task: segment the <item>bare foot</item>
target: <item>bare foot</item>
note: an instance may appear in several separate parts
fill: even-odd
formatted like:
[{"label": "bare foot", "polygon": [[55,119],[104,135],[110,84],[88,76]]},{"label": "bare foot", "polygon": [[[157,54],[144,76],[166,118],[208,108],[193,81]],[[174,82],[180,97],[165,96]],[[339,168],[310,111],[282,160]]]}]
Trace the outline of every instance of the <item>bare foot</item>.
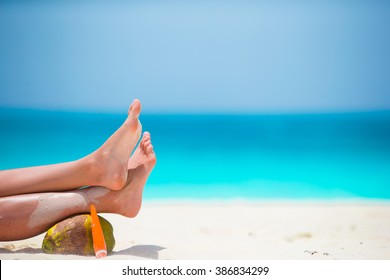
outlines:
[{"label": "bare foot", "polygon": [[97,150],[86,158],[90,161],[91,173],[91,178],[94,178],[95,182],[90,185],[103,186],[112,190],[119,190],[123,188],[128,179],[128,164],[130,156],[141,135],[142,127],[138,119],[141,109],[140,101],[135,99],[129,109],[127,118],[120,128]]},{"label": "bare foot", "polygon": [[111,191],[105,188],[99,187],[93,187],[78,191],[86,194],[86,202],[94,204],[97,208],[98,212],[112,213],[119,214],[133,219],[138,213],[141,207],[142,201],[142,195],[145,184],[156,163],[156,156],[154,152],[149,133],[145,132],[136,150],[135,150],[128,163],[129,167],[127,178],[128,178],[124,188],[118,191]]},{"label": "bare foot", "polygon": [[129,161],[128,179],[124,188],[119,191],[105,191],[100,188],[91,188],[89,194],[90,196],[89,201],[93,202],[94,200],[98,201],[98,212],[107,212],[119,214],[128,217],[135,217],[141,209],[143,189],[150,174],[156,163],[156,156],[153,150],[153,146],[152,146],[149,133],[145,132],[141,140],[139,145],[132,156]]},{"label": "bare foot", "polygon": [[[128,168],[129,170],[134,169],[141,165],[146,165],[150,164],[155,165],[156,159],[155,155],[153,151],[153,146],[152,146],[150,133],[146,131],[147,132],[144,132],[141,140],[139,145],[133,154],[128,162]],[[145,158],[146,156],[147,160]],[[153,160],[151,159],[154,158]]]},{"label": "bare foot", "polygon": [[118,213],[127,217],[135,217],[138,213],[141,207],[143,190],[145,184],[156,163],[156,158],[151,141],[150,133],[145,131],[139,145],[128,162],[128,180],[120,199],[119,207],[117,210]]}]

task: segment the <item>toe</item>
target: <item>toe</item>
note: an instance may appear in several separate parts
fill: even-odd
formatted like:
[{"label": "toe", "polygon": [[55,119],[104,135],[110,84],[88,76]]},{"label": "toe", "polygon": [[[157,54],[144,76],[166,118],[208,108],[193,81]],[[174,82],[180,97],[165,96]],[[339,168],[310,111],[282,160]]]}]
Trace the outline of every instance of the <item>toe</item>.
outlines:
[{"label": "toe", "polygon": [[146,132],[143,133],[143,135],[142,140],[146,141],[146,140],[150,139],[150,133],[146,131]]},{"label": "toe", "polygon": [[146,142],[145,140],[144,147],[146,148],[151,145],[151,142],[149,138]]},{"label": "toe", "polygon": [[149,154],[153,153],[153,145],[150,144],[150,145],[146,147],[146,153]]},{"label": "toe", "polygon": [[138,118],[139,115],[141,110],[141,104],[139,100],[138,99],[134,99],[134,100],[131,105],[129,109],[129,116],[130,114]]}]

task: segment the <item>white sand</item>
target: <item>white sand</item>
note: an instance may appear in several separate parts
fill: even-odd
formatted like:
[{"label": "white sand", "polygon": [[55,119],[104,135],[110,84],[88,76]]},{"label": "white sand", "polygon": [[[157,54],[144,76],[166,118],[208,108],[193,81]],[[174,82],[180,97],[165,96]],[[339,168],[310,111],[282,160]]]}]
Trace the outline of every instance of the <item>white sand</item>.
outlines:
[{"label": "white sand", "polygon": [[[118,215],[102,214],[114,225],[114,232],[117,243],[113,254],[106,259],[177,259],[278,259],[286,260],[325,259],[342,259],[346,260],[359,259],[390,259],[390,201],[322,202],[207,202],[183,201],[181,202],[145,202],[139,216],[134,219],[128,219]],[[95,257],[52,255],[44,254],[40,248],[44,234],[30,239],[14,242],[0,242],[0,259],[92,259]]]}]

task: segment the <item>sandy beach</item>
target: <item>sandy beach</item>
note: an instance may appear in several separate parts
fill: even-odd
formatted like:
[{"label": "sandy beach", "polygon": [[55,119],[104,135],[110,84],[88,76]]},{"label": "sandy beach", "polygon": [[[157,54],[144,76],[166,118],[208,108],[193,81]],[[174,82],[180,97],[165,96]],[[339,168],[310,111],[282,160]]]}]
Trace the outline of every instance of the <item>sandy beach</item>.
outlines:
[{"label": "sandy beach", "polygon": [[[230,259],[308,260],[312,259],[331,260],[378,259],[390,260],[390,203],[386,201],[364,201],[299,202],[243,201],[229,202],[163,201],[145,202],[139,215],[134,219],[129,219],[113,214],[101,214],[113,224],[116,244],[113,254],[105,259],[171,259],[175,260]],[[32,238],[14,242],[0,242],[0,259],[92,259],[95,258],[71,255],[51,255],[43,253],[40,248],[44,234]]]}]

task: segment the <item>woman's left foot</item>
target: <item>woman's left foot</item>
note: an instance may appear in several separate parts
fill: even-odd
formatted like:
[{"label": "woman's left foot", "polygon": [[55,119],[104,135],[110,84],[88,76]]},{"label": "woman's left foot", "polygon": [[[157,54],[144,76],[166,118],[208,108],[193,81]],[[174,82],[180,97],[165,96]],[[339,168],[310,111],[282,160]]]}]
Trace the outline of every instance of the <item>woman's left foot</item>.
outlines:
[{"label": "woman's left foot", "polygon": [[88,185],[103,186],[111,190],[119,190],[124,187],[128,180],[128,165],[130,156],[140,137],[142,128],[138,118],[141,110],[141,103],[136,99],[132,104],[128,112],[128,117],[119,129],[97,150],[85,158],[89,162],[89,166],[90,173],[88,177],[91,181]]}]

